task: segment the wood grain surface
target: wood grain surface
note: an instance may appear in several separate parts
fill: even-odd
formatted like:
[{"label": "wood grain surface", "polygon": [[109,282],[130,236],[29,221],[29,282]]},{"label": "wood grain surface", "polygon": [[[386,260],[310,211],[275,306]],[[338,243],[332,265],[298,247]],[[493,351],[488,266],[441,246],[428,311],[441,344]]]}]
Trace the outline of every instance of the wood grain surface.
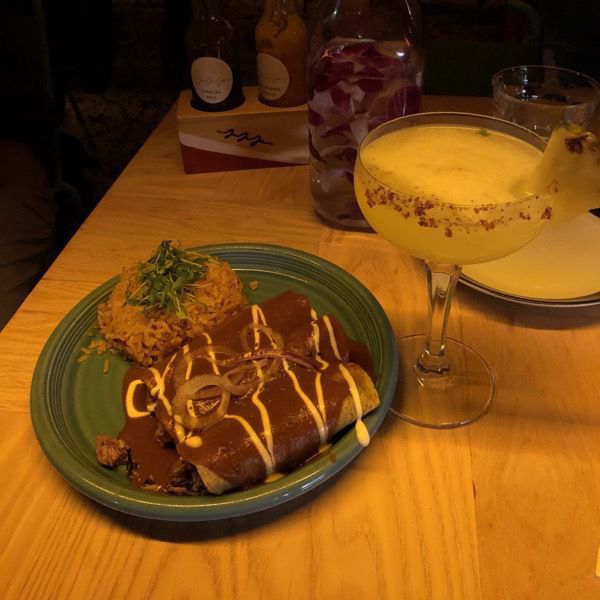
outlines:
[{"label": "wood grain surface", "polygon": [[[130,517],[97,505],[70,487],[48,462],[37,443],[29,418],[29,387],[36,360],[50,332],[84,295],[134,261],[149,255],[161,239],[172,238],[187,246],[234,241],[276,243],[315,253],[347,269],[370,288],[389,315],[398,336],[425,329],[425,284],[420,264],[373,234],[338,231],[319,223],[310,205],[307,167],[193,175],[182,173],[173,112],[169,113],[2,332],[0,342],[0,597],[4,599],[302,599],[600,599],[600,581],[594,574],[600,536],[600,307],[577,309],[539,309],[496,300],[460,286],[448,331],[487,357],[500,385],[492,412],[473,426],[451,431],[428,431],[388,417],[368,448],[344,472],[314,492],[266,513],[219,522],[187,524],[162,522]],[[430,98],[424,108],[488,112],[488,99]]]}]

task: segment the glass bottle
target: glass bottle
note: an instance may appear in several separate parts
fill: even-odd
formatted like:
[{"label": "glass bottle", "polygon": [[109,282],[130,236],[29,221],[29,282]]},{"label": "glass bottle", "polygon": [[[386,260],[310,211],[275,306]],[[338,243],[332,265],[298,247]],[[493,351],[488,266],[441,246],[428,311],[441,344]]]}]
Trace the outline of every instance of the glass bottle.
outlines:
[{"label": "glass bottle", "polygon": [[310,182],[314,208],[323,219],[332,225],[348,229],[370,229],[357,204],[353,184],[353,170],[359,144],[369,131],[388,120],[416,112],[420,109],[424,55],[421,40],[421,22],[418,0],[322,0],[311,28],[309,43],[308,89],[310,165]]},{"label": "glass bottle", "polygon": [[255,30],[258,80],[260,89],[259,98],[263,103],[278,107],[287,107],[300,105],[306,102],[306,60],[307,52],[306,29],[304,22],[297,12],[294,0],[265,0],[263,12]]},{"label": "glass bottle", "polygon": [[222,15],[218,9],[218,0],[192,0],[192,16],[186,39],[190,80],[192,92],[191,106],[199,110],[213,112],[229,110],[241,105],[244,101],[239,65],[232,26]]}]

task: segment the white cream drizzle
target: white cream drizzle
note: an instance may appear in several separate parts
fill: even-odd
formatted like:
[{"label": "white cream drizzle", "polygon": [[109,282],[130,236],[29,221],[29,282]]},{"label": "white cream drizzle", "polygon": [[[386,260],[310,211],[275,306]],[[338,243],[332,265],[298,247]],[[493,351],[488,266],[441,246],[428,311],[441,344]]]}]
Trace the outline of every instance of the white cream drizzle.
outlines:
[{"label": "white cream drizzle", "polygon": [[260,399],[260,394],[264,386],[263,386],[262,382],[252,396],[252,403],[256,406],[259,411],[263,428],[263,432],[265,439],[267,449],[273,464],[275,463],[274,452],[273,433],[269,416],[268,411]]},{"label": "white cream drizzle", "polygon": [[168,362],[162,374],[154,367],[149,367],[149,370],[154,376],[156,383],[155,387],[150,390],[150,394],[154,397],[158,397],[161,401],[168,415],[172,416],[172,408],[164,393],[165,391],[165,380],[172,363],[177,353],[174,353]]},{"label": "white cream drizzle", "polygon": [[[253,324],[261,324],[267,326],[266,318],[262,309],[259,305],[255,304],[251,306],[251,312],[252,320]],[[254,331],[254,350],[258,349],[260,345],[260,333],[256,328]],[[271,343],[274,347],[275,345],[272,338],[270,338]]]},{"label": "white cream drizzle", "polygon": [[197,435],[193,435],[185,439],[185,444],[192,448],[200,448],[203,442],[201,437]]},{"label": "white cream drizzle", "polygon": [[134,379],[136,380],[131,381],[127,389],[125,403],[127,416],[131,418],[138,418],[150,415],[151,413],[148,411],[140,411],[135,408],[133,400],[134,400],[134,395],[136,390],[139,385],[143,385],[143,381],[139,379]]},{"label": "white cream drizzle", "polygon": [[[252,402],[259,412],[266,444],[265,446],[257,433],[246,419],[238,415],[230,414],[225,414],[224,419],[233,419],[239,422],[248,434],[252,442],[255,446],[265,465],[266,473],[268,478],[274,471],[275,467],[273,432],[268,411],[260,399],[260,394],[264,387],[264,374],[262,369],[257,363],[256,368],[258,376],[261,381],[258,387],[252,395]],[[252,320],[254,324],[261,324],[267,326],[266,318],[260,306],[252,304],[251,309]],[[260,331],[254,330],[254,346],[255,350],[259,348],[260,344]],[[276,344],[272,337],[268,336],[272,345],[275,349]]]},{"label": "white cream drizzle", "polygon": [[312,338],[314,342],[315,350],[315,357],[320,366],[320,370],[324,370],[329,367],[329,363],[321,357],[320,346],[320,329],[317,321],[313,321],[311,324],[312,330]]},{"label": "white cream drizzle", "polygon": [[355,430],[358,442],[364,447],[367,447],[370,442],[370,436],[367,428],[362,419],[358,419],[355,424]]},{"label": "white cream drizzle", "polygon": [[184,427],[181,423],[176,422],[175,424],[174,422],[174,430],[178,440],[179,443],[183,442],[186,438],[186,431]]},{"label": "white cream drizzle", "polygon": [[357,386],[350,372],[344,364],[340,362],[339,365],[340,372],[341,372],[348,385],[351,396],[354,402],[356,417],[355,430],[359,443],[364,447],[368,446],[370,439],[369,433],[362,419],[362,405],[360,399],[360,394]]},{"label": "white cream drizzle", "polygon": [[267,446],[268,451],[272,460],[275,465],[273,434],[269,413],[265,406],[260,399],[260,394],[264,388],[264,374],[260,365],[256,364],[256,369],[259,379],[261,380],[256,390],[252,396],[252,401],[259,411],[263,428],[263,432]]},{"label": "white cream drizzle", "polygon": [[246,431],[259,453],[265,464],[267,476],[274,472],[275,468],[274,462],[269,452],[258,435],[247,420],[240,416],[232,414],[226,414],[223,419],[232,419],[238,421]]},{"label": "white cream drizzle", "polygon": [[332,324],[329,316],[325,315],[323,318],[323,321],[327,328],[332,349],[336,358],[341,361],[342,359],[337,345],[337,341],[334,334]]},{"label": "white cream drizzle", "polygon": [[188,433],[183,425],[183,418],[179,415],[175,415],[173,418],[173,427],[179,443],[187,440],[191,436],[191,432]]},{"label": "white cream drizzle", "polygon": [[[188,354],[189,350],[189,346],[184,346],[184,351],[183,356],[186,362],[186,366],[185,381],[189,380],[191,376],[193,365],[193,358]],[[212,368],[214,375],[220,375],[220,371],[218,366],[215,352],[211,350],[208,355]],[[205,332],[201,333],[205,338],[208,345],[212,345],[213,341],[209,334]]]},{"label": "white cream drizzle", "polygon": [[315,380],[315,388],[317,399],[317,404],[322,418],[325,424],[327,422],[326,417],[326,409],[321,379],[322,374],[320,371],[316,373]]},{"label": "white cream drizzle", "polygon": [[[216,376],[221,374],[218,366],[215,352],[211,350],[208,354],[212,366],[213,372]],[[208,333],[204,332],[203,335],[205,338],[208,345],[212,345],[213,341],[211,337]]]},{"label": "white cream drizzle", "polygon": [[324,421],[319,411],[307,395],[302,389],[296,375],[290,368],[287,360],[283,359],[282,361],[284,369],[290,378],[297,393],[304,402],[309,412],[313,418],[317,427],[321,443],[324,444],[327,439],[327,429]]},{"label": "white cream drizzle", "polygon": [[267,326],[266,318],[262,309],[259,304],[255,304],[251,306],[251,311],[253,322],[257,324],[260,323]]}]

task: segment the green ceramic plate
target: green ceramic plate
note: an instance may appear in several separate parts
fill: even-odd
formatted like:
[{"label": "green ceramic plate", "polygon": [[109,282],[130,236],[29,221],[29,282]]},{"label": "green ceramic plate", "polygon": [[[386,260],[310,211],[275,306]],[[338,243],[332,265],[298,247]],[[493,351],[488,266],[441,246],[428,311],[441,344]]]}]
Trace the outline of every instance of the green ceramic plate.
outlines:
[{"label": "green ceramic plate", "polygon": [[[104,356],[93,355],[80,364],[81,348],[89,344],[89,333],[94,325],[97,305],[105,299],[116,282],[116,277],[96,289],[71,310],[51,335],[40,356],[34,373],[31,394],[31,411],[33,424],[38,440],[49,459],[70,484],[89,497],[108,507],[134,515],[165,520],[200,521],[233,517],[267,509],[292,499],[318,486],[348,465],[362,449],[352,427],[337,438],[331,449],[332,454],[313,461],[281,479],[245,490],[212,497],[179,497],[155,494],[135,488],[128,480],[123,467],[112,471],[98,465],[95,456],[95,439],[97,434],[116,435],[124,424],[121,401],[121,382],[129,364],[118,356],[109,355],[110,367],[107,374],[103,374]],[[257,280],[260,286],[253,292],[246,288],[250,301],[258,302],[289,289],[306,294],[319,314],[333,313],[343,324],[350,336],[366,343],[371,351],[381,406],[364,419],[371,436],[378,429],[390,405],[396,384],[398,355],[394,336],[387,317],[378,302],[366,288],[348,273],[328,262],[309,254],[277,246],[250,244],[209,245],[199,249],[229,262],[245,283]]]}]

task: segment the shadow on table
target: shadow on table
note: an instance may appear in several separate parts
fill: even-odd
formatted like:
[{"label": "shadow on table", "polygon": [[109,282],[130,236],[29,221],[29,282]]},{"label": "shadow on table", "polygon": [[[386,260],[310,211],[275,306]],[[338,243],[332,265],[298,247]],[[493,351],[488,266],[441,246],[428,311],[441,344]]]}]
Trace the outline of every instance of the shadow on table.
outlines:
[{"label": "shadow on table", "polygon": [[[308,492],[299,497],[267,510],[234,518],[229,518],[220,520],[199,522],[185,522],[165,521],[128,515],[101,505],[83,496],[82,500],[88,503],[90,508],[107,520],[136,534],[159,541],[178,543],[206,541],[247,533],[255,529],[267,526],[293,513],[309,511],[311,503],[316,501],[318,497],[329,489],[343,473],[339,473],[315,489]],[[301,518],[307,517],[306,513]]]}]

